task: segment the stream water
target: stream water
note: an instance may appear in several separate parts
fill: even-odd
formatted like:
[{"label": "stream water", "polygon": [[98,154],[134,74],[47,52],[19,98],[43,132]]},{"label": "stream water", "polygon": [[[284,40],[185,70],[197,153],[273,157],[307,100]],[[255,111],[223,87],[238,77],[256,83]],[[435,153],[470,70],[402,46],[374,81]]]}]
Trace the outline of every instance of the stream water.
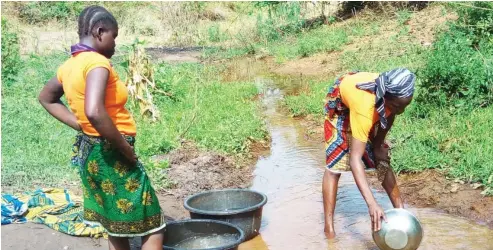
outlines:
[{"label": "stream water", "polygon": [[[268,197],[268,203],[264,206],[262,224],[259,236],[241,245],[239,249],[378,249],[373,241],[367,207],[355,184],[351,173],[343,173],[340,180],[335,214],[336,240],[327,240],[323,232],[323,209],[321,187],[325,161],[323,144],[304,139],[304,129],[299,122],[280,110],[278,103],[283,97],[283,93],[293,90],[285,86],[293,86],[278,78],[258,73],[263,67],[252,63],[238,65],[234,78],[255,81],[263,93],[263,103],[265,107],[265,115],[272,142],[270,153],[258,160],[251,189],[265,193]],[[441,213],[432,209],[419,209],[406,207],[421,220],[424,231],[424,237],[419,249],[493,249],[493,230],[470,221]],[[385,192],[374,191],[374,195],[381,206],[385,209],[393,208]]]}]

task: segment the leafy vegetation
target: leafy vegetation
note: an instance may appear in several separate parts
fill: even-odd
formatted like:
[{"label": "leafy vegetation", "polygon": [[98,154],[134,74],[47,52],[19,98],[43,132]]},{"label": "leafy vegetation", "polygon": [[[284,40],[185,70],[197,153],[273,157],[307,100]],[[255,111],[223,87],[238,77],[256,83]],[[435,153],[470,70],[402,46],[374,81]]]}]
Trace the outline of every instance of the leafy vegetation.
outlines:
[{"label": "leafy vegetation", "polygon": [[2,31],[1,38],[1,52],[2,68],[1,66],[2,82],[6,85],[10,85],[15,79],[17,75],[20,70],[21,65],[20,50],[19,43],[19,39],[16,33],[12,29],[9,25],[6,19],[2,17],[1,24]]},{"label": "leafy vegetation", "polygon": [[427,61],[426,66],[420,72],[420,76],[423,80],[422,85],[424,95],[418,99],[421,103],[444,106],[453,106],[465,110],[490,105],[493,100],[492,90],[493,86],[493,3],[483,2],[471,2],[470,5],[461,5],[453,7],[459,15],[457,22],[450,24],[450,29],[439,36]]}]

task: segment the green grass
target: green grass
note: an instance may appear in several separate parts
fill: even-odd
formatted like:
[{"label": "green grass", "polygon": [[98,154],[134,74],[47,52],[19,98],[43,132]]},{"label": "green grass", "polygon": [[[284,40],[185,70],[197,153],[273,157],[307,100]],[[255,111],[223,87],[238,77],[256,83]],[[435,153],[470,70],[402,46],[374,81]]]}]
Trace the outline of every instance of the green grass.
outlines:
[{"label": "green grass", "polygon": [[62,55],[53,55],[43,58],[34,56],[26,59],[17,82],[9,86],[2,85],[2,185],[19,187],[28,185],[37,186],[47,186],[75,180],[75,171],[69,167],[70,149],[72,138],[76,135],[72,130],[55,120],[42,108],[37,99],[38,94],[46,81],[55,75],[57,65],[61,64],[66,57]]},{"label": "green grass", "polygon": [[252,54],[255,53],[256,49],[255,47],[232,48],[212,47],[210,48],[205,48],[203,52],[202,57],[207,58],[228,59],[232,59],[232,58],[244,56],[248,54]]},{"label": "green grass", "polygon": [[262,139],[266,134],[262,119],[258,113],[258,104],[250,100],[259,92],[253,83],[220,83],[217,69],[195,64],[184,64],[177,66],[163,64],[158,66],[157,77],[163,82],[170,83],[172,92],[178,100],[157,96],[157,104],[162,116],[160,121],[156,123],[149,123],[140,119],[137,124],[142,124],[139,136],[140,153],[145,156],[149,156],[159,153],[165,153],[175,146],[179,137],[192,140],[202,147],[228,153],[245,153],[247,138]]},{"label": "green grass", "polygon": [[345,45],[351,42],[353,38],[378,34],[380,29],[381,22],[377,21],[367,24],[364,21],[356,20],[349,24],[337,26],[321,26],[311,30],[307,30],[298,34],[292,34],[286,35],[277,40],[271,41],[265,43],[259,42],[247,42],[243,41],[241,47],[222,48],[218,47],[206,49],[203,55],[206,58],[229,59],[242,56],[249,54],[262,53],[275,57],[276,62],[280,63],[295,59],[309,56],[323,52],[330,52],[340,50]]},{"label": "green grass", "polygon": [[[136,117],[138,130],[136,149],[138,154],[150,169],[150,173],[158,188],[167,186],[168,180],[159,169],[167,167],[166,163],[160,166],[150,163],[150,156],[166,153],[179,145],[179,140],[186,139],[194,141],[201,147],[208,150],[215,150],[230,154],[243,154],[250,139],[262,139],[267,135],[262,118],[259,114],[258,103],[251,100],[257,93],[257,89],[253,83],[232,83],[224,84],[219,82],[219,73],[217,69],[196,64],[173,65],[163,64],[157,66],[156,79],[160,79],[157,86],[164,86],[175,95],[173,99],[155,94],[154,98],[161,114],[161,119],[154,124],[140,117],[138,111],[129,103],[128,105]],[[37,101],[37,96],[46,81],[54,75],[58,66],[66,59],[66,55],[50,55],[41,57],[33,56],[25,60],[23,71],[18,81],[9,86],[2,85],[2,185],[18,190],[24,190],[36,187],[58,186],[77,181],[76,171],[69,164],[71,144],[76,133],[51,117]],[[117,70],[123,72],[122,68],[116,64]]]},{"label": "green grass", "polygon": [[399,117],[390,137],[396,142],[396,146],[392,153],[393,167],[398,171],[419,171],[432,168],[445,169],[451,176],[474,182],[480,182],[490,187],[493,183],[488,183],[488,179],[493,175],[493,149],[489,146],[493,141],[493,133],[491,129],[493,122],[493,108],[489,107],[484,109],[476,110],[468,114],[456,115],[451,114],[445,110],[435,110],[426,118],[416,118],[413,114],[412,110]]},{"label": "green grass", "polygon": [[308,91],[303,91],[296,95],[290,95],[285,97],[284,102],[290,113],[294,116],[299,116],[314,115],[320,118],[323,116],[322,110],[323,111],[324,100],[328,87],[333,83],[323,81],[325,82],[308,82]]},{"label": "green grass", "polygon": [[299,36],[286,38],[277,42],[269,43],[267,47],[269,54],[274,56],[277,62],[282,62],[296,58],[309,56],[319,52],[330,52],[335,50],[339,50],[341,46],[349,42],[348,34],[344,29],[336,28],[321,27],[312,31],[300,34]]}]

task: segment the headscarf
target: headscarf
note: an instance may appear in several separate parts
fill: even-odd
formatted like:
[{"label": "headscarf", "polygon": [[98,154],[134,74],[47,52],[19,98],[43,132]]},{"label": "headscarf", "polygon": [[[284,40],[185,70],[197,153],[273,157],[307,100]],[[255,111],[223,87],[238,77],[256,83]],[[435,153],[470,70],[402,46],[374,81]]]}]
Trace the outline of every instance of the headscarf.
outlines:
[{"label": "headscarf", "polygon": [[412,96],[414,92],[414,85],[416,77],[415,74],[404,68],[398,68],[383,73],[379,75],[379,76],[375,81],[366,83],[358,84],[357,88],[375,93],[375,106],[379,116],[381,127],[386,130],[387,126],[387,120],[385,116],[385,112],[384,103],[385,105],[384,97],[386,93],[398,98],[404,98]]}]

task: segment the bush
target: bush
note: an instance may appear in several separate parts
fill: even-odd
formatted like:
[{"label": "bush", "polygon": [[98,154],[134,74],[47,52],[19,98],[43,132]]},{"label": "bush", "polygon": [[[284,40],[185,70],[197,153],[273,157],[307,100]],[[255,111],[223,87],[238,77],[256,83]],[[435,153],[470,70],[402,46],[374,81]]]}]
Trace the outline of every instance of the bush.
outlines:
[{"label": "bush", "polygon": [[418,97],[419,101],[436,105],[454,105],[458,107],[467,109],[489,105],[493,102],[493,59],[492,55],[493,49],[493,3],[481,2],[472,2],[468,5],[462,4],[454,6],[460,18],[454,23],[450,24],[450,29],[439,36],[427,61],[426,66],[420,73],[422,80],[423,95]]},{"label": "bush", "polygon": [[45,23],[51,20],[66,21],[70,19],[76,20],[78,16],[85,6],[89,4],[82,2],[28,2],[26,3],[19,3],[18,7],[19,13],[19,17],[24,21],[30,24]]},{"label": "bush", "polygon": [[257,17],[257,35],[262,39],[268,42],[277,40],[288,34],[296,34],[302,32],[305,21],[301,14],[301,5],[297,2],[267,2],[256,2],[255,6],[259,8],[268,8],[268,17],[264,18],[260,13]]},{"label": "bush", "polygon": [[19,71],[21,64],[20,52],[19,41],[17,34],[11,30],[11,28],[8,24],[6,19],[2,17],[1,26],[2,30],[1,35],[1,52],[2,68],[1,66],[2,81],[8,85],[12,83],[17,75]]},{"label": "bush", "polygon": [[[458,30],[452,30],[440,36],[428,58],[426,66],[419,74],[422,81],[423,95],[418,97],[418,101],[439,105],[448,105],[453,104],[459,107],[463,107],[468,108],[490,104],[493,100],[492,92],[493,80],[493,64],[491,60],[491,54],[492,50],[487,46],[477,49],[473,47],[473,39],[467,34]],[[486,59],[485,56],[489,56],[490,60]]]},{"label": "bush", "polygon": [[455,8],[460,17],[456,26],[464,31],[472,33],[472,37],[475,44],[479,44],[483,40],[488,40],[493,44],[493,2],[470,2],[466,5],[459,5]]},{"label": "bush", "polygon": [[207,29],[209,41],[212,42],[220,42],[226,40],[227,40],[227,36],[221,32],[220,28],[218,24],[213,24]]}]

